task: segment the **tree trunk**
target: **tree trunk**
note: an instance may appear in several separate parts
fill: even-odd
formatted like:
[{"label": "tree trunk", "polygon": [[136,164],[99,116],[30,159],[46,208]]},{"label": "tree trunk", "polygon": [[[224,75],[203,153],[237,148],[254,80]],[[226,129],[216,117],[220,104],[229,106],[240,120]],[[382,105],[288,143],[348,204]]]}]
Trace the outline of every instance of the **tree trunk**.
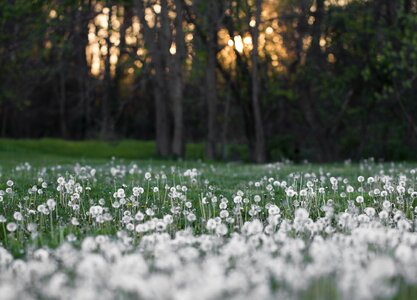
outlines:
[{"label": "tree trunk", "polygon": [[207,159],[213,159],[217,158],[217,128],[216,124],[217,110],[216,72],[217,36],[218,26],[217,5],[217,1],[209,1],[208,6],[208,25],[207,52],[206,82],[206,91],[208,114],[208,133],[206,151]]},{"label": "tree trunk", "polygon": [[59,91],[60,95],[59,100],[59,120],[61,135],[62,138],[67,138],[67,134],[66,115],[66,101],[66,79],[64,73],[64,68],[62,62],[62,56],[61,59],[59,74]]},{"label": "tree trunk", "polygon": [[171,155],[169,132],[169,123],[166,98],[164,92],[165,87],[164,84],[165,80],[164,80],[162,63],[159,58],[159,56],[156,56],[153,61],[155,68],[155,77],[153,81],[154,93],[155,104],[156,118],[156,149],[159,156],[165,157]]},{"label": "tree trunk", "polygon": [[[320,151],[319,156],[319,161],[327,161],[333,159],[333,151],[331,143],[328,143],[325,126],[322,123],[316,107],[318,96],[315,90],[316,82],[315,77],[307,79],[300,77],[296,84],[300,97],[300,107],[308,127],[311,131],[311,135],[314,136],[317,147]],[[300,7],[302,12],[298,20],[298,29],[300,34],[296,42],[301,45],[303,40],[304,36],[310,33],[312,41],[310,46],[306,54],[309,69],[305,68],[312,74],[319,72],[324,66],[324,57],[321,51],[320,44],[320,40],[322,32],[322,24],[324,16],[324,0],[315,0],[316,10],[314,13],[314,22],[310,27],[306,21],[308,16],[309,6],[303,5]],[[301,58],[303,49],[300,47],[299,52],[300,60]],[[297,62],[300,64],[301,60]]]},{"label": "tree trunk", "polygon": [[182,101],[183,95],[183,64],[186,53],[183,29],[182,27],[183,17],[182,0],[175,0],[176,13],[175,24],[175,37],[176,53],[170,58],[171,66],[169,71],[171,76],[170,81],[170,86],[171,92],[170,92],[173,108],[173,116],[174,122],[172,150],[175,157],[183,157],[185,152],[184,137],[183,114],[183,105]]},{"label": "tree trunk", "polygon": [[76,138],[86,138],[88,129],[90,124],[89,120],[90,116],[89,111],[89,91],[88,93],[90,79],[89,78],[89,73],[86,56],[86,48],[88,44],[88,24],[92,17],[91,11],[91,0],[90,0],[85,3],[83,0],[81,9],[76,11],[76,35],[75,39],[76,45],[76,66],[80,73],[80,76],[77,76],[77,80],[79,99],[82,108],[81,115],[82,122],[80,135]]},{"label": "tree trunk", "polygon": [[2,137],[6,137],[6,132],[8,117],[7,119],[8,115],[6,104],[7,103],[0,103],[1,104],[0,109],[0,116],[2,120],[2,126],[1,135]]},{"label": "tree trunk", "polygon": [[151,29],[145,19],[145,12],[144,1],[140,0],[136,0],[136,6],[139,19],[141,23],[142,32],[144,37],[145,47],[148,49],[151,60],[152,67],[155,73],[152,79],[153,92],[155,103],[155,111],[156,149],[157,155],[164,157],[169,156],[171,152],[169,133],[169,124],[167,102],[166,96],[164,92],[166,88],[166,83],[165,72],[166,66],[164,57],[166,57],[166,51],[169,55],[169,45],[168,41],[169,27],[167,13],[167,4],[166,0],[161,0],[161,8],[160,29],[156,25]]},{"label": "tree trunk", "polygon": [[412,0],[404,0],[404,12],[407,14],[409,14],[411,10],[412,6]]},{"label": "tree trunk", "polygon": [[227,146],[228,127],[229,121],[228,123],[229,118],[230,104],[231,101],[230,88],[227,92],[225,108],[224,109],[223,121],[222,132],[221,155],[223,160],[227,160]]},{"label": "tree trunk", "polygon": [[324,15],[324,0],[316,0],[316,10],[314,14],[314,22],[312,26],[312,32],[311,36],[312,40],[311,45],[308,52],[309,58],[307,59],[312,59],[319,69],[323,66],[323,57],[320,44],[320,41],[322,33],[322,27]]},{"label": "tree trunk", "polygon": [[111,3],[108,2],[107,5],[110,9],[109,8],[107,35],[106,40],[107,50],[107,54],[105,60],[104,80],[102,87],[102,100],[103,98],[102,107],[102,119],[101,130],[100,134],[101,138],[108,139],[109,137],[113,137],[114,131],[114,126],[112,118],[112,104],[114,95],[113,92],[113,85],[110,72],[110,55],[111,43],[110,38],[111,32],[111,28],[112,8]]},{"label": "tree trunk", "polygon": [[259,90],[258,58],[258,50],[259,26],[261,19],[262,0],[256,0],[255,15],[256,24],[253,28],[252,38],[253,42],[252,59],[252,103],[254,122],[254,132],[255,138],[253,148],[253,158],[255,162],[260,163],[265,162],[266,158],[264,131],[262,120]]}]

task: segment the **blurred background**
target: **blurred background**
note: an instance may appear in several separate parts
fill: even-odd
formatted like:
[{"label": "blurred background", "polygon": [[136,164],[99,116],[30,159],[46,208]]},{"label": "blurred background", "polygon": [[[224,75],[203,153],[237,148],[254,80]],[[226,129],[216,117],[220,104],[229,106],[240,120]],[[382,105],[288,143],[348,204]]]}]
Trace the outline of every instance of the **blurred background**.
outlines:
[{"label": "blurred background", "polygon": [[206,0],[72,1],[0,0],[0,136],[6,138],[40,138],[49,137],[73,140],[94,140],[117,141],[128,139],[154,141],[157,154],[161,157],[184,157],[187,143],[203,143],[207,159],[239,159],[239,152],[232,147],[246,147],[250,161],[258,162],[288,158],[294,160],[332,161],[350,158],[374,157],[389,160],[417,160],[417,0]]}]

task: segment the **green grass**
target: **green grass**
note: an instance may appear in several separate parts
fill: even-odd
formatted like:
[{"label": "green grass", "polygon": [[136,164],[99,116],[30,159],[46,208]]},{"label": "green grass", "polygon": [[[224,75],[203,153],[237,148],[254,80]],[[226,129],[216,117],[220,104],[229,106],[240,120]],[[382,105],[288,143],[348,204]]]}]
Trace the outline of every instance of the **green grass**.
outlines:
[{"label": "green grass", "polygon": [[[155,154],[155,146],[154,142],[134,141],[122,141],[113,143],[98,141],[67,141],[50,139],[34,140],[4,140],[0,141],[0,190],[6,190],[6,180],[10,179],[14,181],[13,196],[5,195],[0,211],[10,222],[15,211],[31,209],[35,210],[50,197],[60,202],[60,196],[56,189],[58,177],[62,175],[67,179],[74,174],[74,168],[76,164],[97,169],[97,176],[87,179],[73,177],[84,187],[80,200],[81,209],[78,217],[82,223],[78,228],[69,224],[74,213],[65,205],[59,205],[60,210],[35,220],[38,225],[39,235],[33,239],[27,231],[21,230],[15,233],[5,234],[4,224],[0,224],[0,242],[17,258],[24,258],[27,250],[33,248],[49,247],[53,249],[62,244],[69,234],[77,235],[77,243],[87,236],[102,234],[114,236],[120,228],[122,214],[116,209],[111,209],[113,193],[125,184],[128,194],[133,186],[142,186],[145,190],[140,208],[144,210],[149,204],[155,203],[156,214],[160,216],[169,209],[169,204],[162,195],[165,183],[153,177],[151,181],[144,180],[144,172],[151,171],[152,175],[166,173],[168,186],[183,185],[188,186],[187,197],[192,203],[199,221],[204,216],[208,218],[218,214],[219,208],[209,203],[203,212],[200,205],[203,196],[212,193],[226,197],[231,201],[238,190],[243,190],[245,197],[252,199],[256,195],[262,195],[261,205],[271,202],[280,206],[283,218],[291,219],[294,214],[294,207],[287,200],[283,190],[277,191],[274,196],[269,195],[265,189],[268,179],[272,177],[280,181],[285,180],[297,189],[305,187],[307,178],[295,179],[293,175],[311,173],[342,177],[358,187],[357,175],[373,176],[383,169],[389,172],[391,166],[387,164],[370,163],[358,164],[296,164],[258,165],[235,162],[224,163],[220,162],[204,161],[204,144],[189,144],[187,148],[187,159],[179,161],[158,159]],[[324,279],[316,282],[304,293],[297,295],[298,299],[336,299],[340,298],[332,282]],[[115,220],[99,226],[84,214],[92,204],[96,204],[101,197],[106,200],[105,206],[110,208]],[[340,212],[347,208],[347,200],[332,192],[328,186],[325,198],[319,197],[309,204],[310,216],[315,219],[324,214],[319,209],[326,199],[332,198],[335,202],[335,209]],[[130,168],[135,163],[143,173],[127,174],[120,177],[110,175],[109,170],[113,167]],[[415,287],[401,283],[399,292],[394,299],[412,299],[411,295],[415,293]],[[42,195],[29,194],[27,190],[36,185],[40,186],[39,177],[43,178],[48,184]],[[185,169],[196,168],[201,172],[195,184],[183,175]],[[399,174],[405,169],[416,165],[404,163],[395,165],[395,174]],[[193,228],[196,234],[204,232],[203,223],[196,222]],[[29,170],[21,171],[16,167],[27,161],[33,167]],[[182,217],[173,226],[174,231],[186,226]],[[242,214],[244,221],[250,219],[246,207]],[[153,186],[159,187],[161,194],[156,196],[152,191]],[[255,187],[253,183],[257,181],[264,181],[264,187]],[[373,205],[370,198],[365,195],[365,205]],[[20,227],[25,228],[31,217],[27,217]],[[263,211],[259,216],[265,220],[267,212]],[[349,199],[356,197],[356,192],[351,195]],[[91,191],[86,191],[86,186],[91,187]],[[407,213],[407,207],[402,207],[403,211]],[[68,196],[62,202],[67,204]],[[127,205],[126,210],[133,209]]]},{"label": "green grass", "polygon": [[[188,159],[176,161],[159,159],[154,153],[154,142],[124,141],[117,143],[110,143],[98,141],[91,141],[79,142],[47,139],[37,140],[4,140],[0,141],[0,190],[6,190],[6,180],[11,179],[15,182],[14,190],[18,196],[4,206],[0,213],[11,219],[18,204],[27,194],[27,190],[37,183],[37,179],[42,168],[48,169],[42,177],[47,181],[51,189],[41,196],[30,196],[30,206],[33,210],[48,197],[57,198],[55,187],[58,174],[74,174],[74,166],[78,164],[85,166],[91,166],[99,170],[109,170],[112,165],[119,165],[128,166],[136,163],[142,170],[150,170],[154,173],[164,171],[168,173],[171,166],[175,166],[181,172],[187,169],[196,168],[205,173],[204,178],[209,179],[211,184],[222,187],[223,193],[230,197],[237,187],[243,189],[246,182],[256,174],[261,174],[262,168],[256,165],[237,163],[205,162],[201,160],[204,148],[202,144],[188,144]],[[103,197],[108,201],[114,191],[125,183],[135,184],[146,187],[142,175],[127,176],[122,179],[111,179],[100,176],[98,183],[91,183],[92,190],[87,197],[96,201]],[[46,246],[54,248],[62,243],[62,236],[69,234],[68,227],[61,232],[50,228],[60,228],[57,220],[49,224],[49,220],[44,220],[45,224],[36,241],[37,246]],[[17,258],[24,254],[23,250],[33,242],[27,237],[11,235],[8,239],[7,247]],[[107,234],[114,235],[116,226],[108,226],[98,229],[87,224],[80,230],[73,231],[81,238],[87,235]],[[189,193],[197,203],[200,196],[200,192],[207,189],[203,186]],[[27,162],[33,168],[29,171],[19,172],[16,167]],[[170,184],[180,184],[184,179],[178,174],[169,179]],[[88,204],[83,202],[82,211],[88,210]],[[56,166],[61,166],[60,171],[50,171]],[[4,239],[4,234],[0,231],[0,241]],[[152,193],[147,191],[151,198]],[[111,202],[106,204],[111,207]],[[160,186],[161,191],[164,186]]]},{"label": "green grass", "polygon": [[[162,160],[154,155],[154,142],[132,141],[123,141],[116,143],[111,143],[99,141],[89,141],[81,142],[46,139],[40,140],[0,140],[0,189],[6,189],[6,180],[12,179],[16,182],[15,189],[20,198],[27,194],[27,189],[36,184],[41,169],[53,167],[59,165],[63,168],[58,171],[47,170],[43,177],[54,189],[58,175],[74,174],[74,165],[91,166],[100,170],[109,170],[111,166],[116,165],[128,166],[136,163],[142,170],[152,170],[152,173],[165,172],[170,175],[170,167],[175,166],[178,170],[177,174],[168,178],[169,185],[185,183],[187,181],[181,175],[186,169],[197,168],[203,174],[197,186],[187,193],[197,206],[202,193],[208,192],[208,186],[204,186],[205,179],[218,192],[231,199],[237,190],[243,190],[248,197],[262,191],[249,185],[249,182],[260,180],[266,175],[287,180],[290,174],[313,172],[318,173],[322,169],[333,174],[354,179],[360,172],[357,165],[346,166],[341,164],[318,165],[314,164],[285,164],[278,168],[237,162],[231,162],[225,163],[200,160],[204,149],[202,144],[188,144],[188,159],[179,161],[167,160]],[[109,199],[114,191],[125,183],[146,186],[142,175],[127,176],[121,179],[98,176],[98,182],[91,183],[92,191],[88,193],[87,197],[95,202],[102,197]],[[41,243],[53,247],[60,244],[60,233],[55,231],[52,238],[47,226],[45,235],[41,237]],[[114,229],[110,226],[99,231],[95,228],[86,226],[83,232],[79,232],[81,237],[87,234],[113,233]],[[14,168],[26,161],[33,167],[31,171],[19,172]],[[18,249],[26,248],[16,239],[16,245],[8,244],[16,255]],[[33,197],[33,209],[45,199],[47,195],[40,197]],[[293,210],[284,208],[283,213],[289,217],[293,214]],[[13,212],[12,206],[5,206],[9,208],[5,215],[11,216]],[[285,194],[278,194],[276,198],[285,199]],[[56,198],[56,193],[48,192],[52,198]],[[152,192],[147,192],[150,198],[152,198]],[[158,185],[154,180],[151,184]],[[161,191],[164,186],[160,185]],[[197,209],[198,214],[202,212]],[[114,161],[110,159],[116,157]]]},{"label": "green grass", "polygon": [[[161,159],[156,153],[156,147],[155,142],[151,141],[126,140],[114,141],[101,141],[97,140],[77,141],[70,141],[66,140],[45,138],[46,139],[0,139],[0,161],[13,163],[21,161],[22,159],[45,162],[52,160],[57,161],[70,161],[74,159],[81,160],[107,160],[113,157],[121,159],[138,160],[157,160]],[[187,143],[186,148],[185,160],[205,160],[205,143]],[[229,144],[226,149],[227,150],[226,157],[232,160],[237,160],[248,161],[249,159],[246,147],[242,145]]]},{"label": "green grass", "polygon": [[[149,141],[141,141],[127,140],[110,142],[93,140],[85,141],[69,141],[56,139],[22,140],[0,139],[0,153],[8,153],[33,156],[46,155],[81,158],[98,158],[107,159],[113,157],[132,159],[141,159],[156,158],[155,142]],[[187,151],[191,157],[195,158],[202,154],[203,145],[199,144],[190,144]]]}]

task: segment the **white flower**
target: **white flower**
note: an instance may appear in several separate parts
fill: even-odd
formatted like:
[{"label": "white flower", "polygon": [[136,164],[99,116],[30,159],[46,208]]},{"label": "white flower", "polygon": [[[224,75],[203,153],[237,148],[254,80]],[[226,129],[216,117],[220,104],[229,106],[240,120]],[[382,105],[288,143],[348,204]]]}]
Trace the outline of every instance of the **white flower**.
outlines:
[{"label": "white flower", "polygon": [[171,224],[173,223],[173,219],[172,215],[168,214],[164,216],[163,219],[166,224]]},{"label": "white flower", "polygon": [[386,220],[388,218],[388,214],[387,211],[383,210],[384,211],[379,212],[379,218],[382,220]]},{"label": "white flower", "polygon": [[404,231],[409,231],[411,228],[411,224],[405,219],[401,219],[397,222],[397,226],[399,230]]},{"label": "white flower", "polygon": [[95,217],[102,214],[103,212],[103,208],[101,206],[97,205],[98,206],[94,206],[90,207],[89,212],[91,215],[91,216]]},{"label": "white flower", "polygon": [[117,190],[117,198],[125,198],[125,193],[124,189],[120,188]]},{"label": "white flower", "polygon": [[387,200],[386,199],[383,203],[383,208],[388,211],[391,210],[391,202]]},{"label": "white flower", "polygon": [[48,199],[46,203],[48,207],[50,210],[54,210],[55,209],[56,203],[54,199]]},{"label": "white flower", "polygon": [[375,209],[372,207],[366,207],[364,210],[364,211],[368,217],[374,217],[376,213]]},{"label": "white flower", "polygon": [[148,210],[147,208],[145,212],[146,214],[147,215],[151,217],[154,216],[155,212],[150,208],[148,208]]},{"label": "white flower", "polygon": [[221,218],[225,218],[229,217],[229,212],[226,210],[221,210],[220,212],[220,216]]},{"label": "white flower", "polygon": [[138,221],[142,221],[144,218],[145,217],[143,213],[139,211],[135,214],[135,219]]},{"label": "white flower", "polygon": [[217,224],[215,220],[214,219],[210,219],[207,221],[206,228],[208,230],[214,230],[217,226]]},{"label": "white flower", "polygon": [[263,230],[263,226],[262,222],[258,219],[256,219],[248,223],[247,229],[248,235],[253,235],[261,233]]},{"label": "white flower", "polygon": [[15,232],[17,229],[17,224],[13,222],[9,222],[11,223],[8,223],[6,227],[9,232]]},{"label": "white flower", "polygon": [[227,226],[224,224],[219,224],[218,226],[217,224],[216,230],[216,234],[221,235],[219,236],[223,236],[227,234],[228,230]]},{"label": "white flower", "polygon": [[297,218],[299,220],[304,220],[308,219],[309,215],[308,211],[306,209],[302,208],[298,208],[295,212],[295,218]]},{"label": "white flower", "polygon": [[280,213],[280,211],[279,207],[278,207],[275,205],[271,205],[268,209],[269,216],[270,215],[276,215]]},{"label": "white flower", "polygon": [[292,197],[296,195],[296,193],[292,188],[288,188],[286,191],[286,195],[289,197]]},{"label": "white flower", "polygon": [[242,202],[242,196],[238,195],[236,196],[235,196],[233,200],[235,204],[241,204]]},{"label": "white flower", "polygon": [[193,222],[197,219],[195,214],[191,213],[190,212],[187,216],[187,220],[190,222]]},{"label": "white flower", "polygon": [[19,212],[14,212],[13,217],[16,221],[22,221],[23,219],[23,217],[21,213]]}]

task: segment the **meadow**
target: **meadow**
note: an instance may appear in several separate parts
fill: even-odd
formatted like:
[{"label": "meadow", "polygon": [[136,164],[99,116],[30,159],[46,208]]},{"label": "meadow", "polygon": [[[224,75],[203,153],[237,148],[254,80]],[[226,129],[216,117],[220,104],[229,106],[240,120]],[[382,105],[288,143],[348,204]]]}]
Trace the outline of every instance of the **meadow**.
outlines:
[{"label": "meadow", "polygon": [[68,142],[49,140],[39,142],[0,140],[0,294],[2,299],[210,299],[415,299],[417,292],[417,165],[410,163],[382,163],[369,159],[358,163],[346,162],[335,164],[295,164],[288,161],[259,165],[236,162],[223,163],[200,160],[202,145],[192,145],[188,159],[181,161],[160,160],[152,156],[153,143],[125,142],[119,144]]}]

